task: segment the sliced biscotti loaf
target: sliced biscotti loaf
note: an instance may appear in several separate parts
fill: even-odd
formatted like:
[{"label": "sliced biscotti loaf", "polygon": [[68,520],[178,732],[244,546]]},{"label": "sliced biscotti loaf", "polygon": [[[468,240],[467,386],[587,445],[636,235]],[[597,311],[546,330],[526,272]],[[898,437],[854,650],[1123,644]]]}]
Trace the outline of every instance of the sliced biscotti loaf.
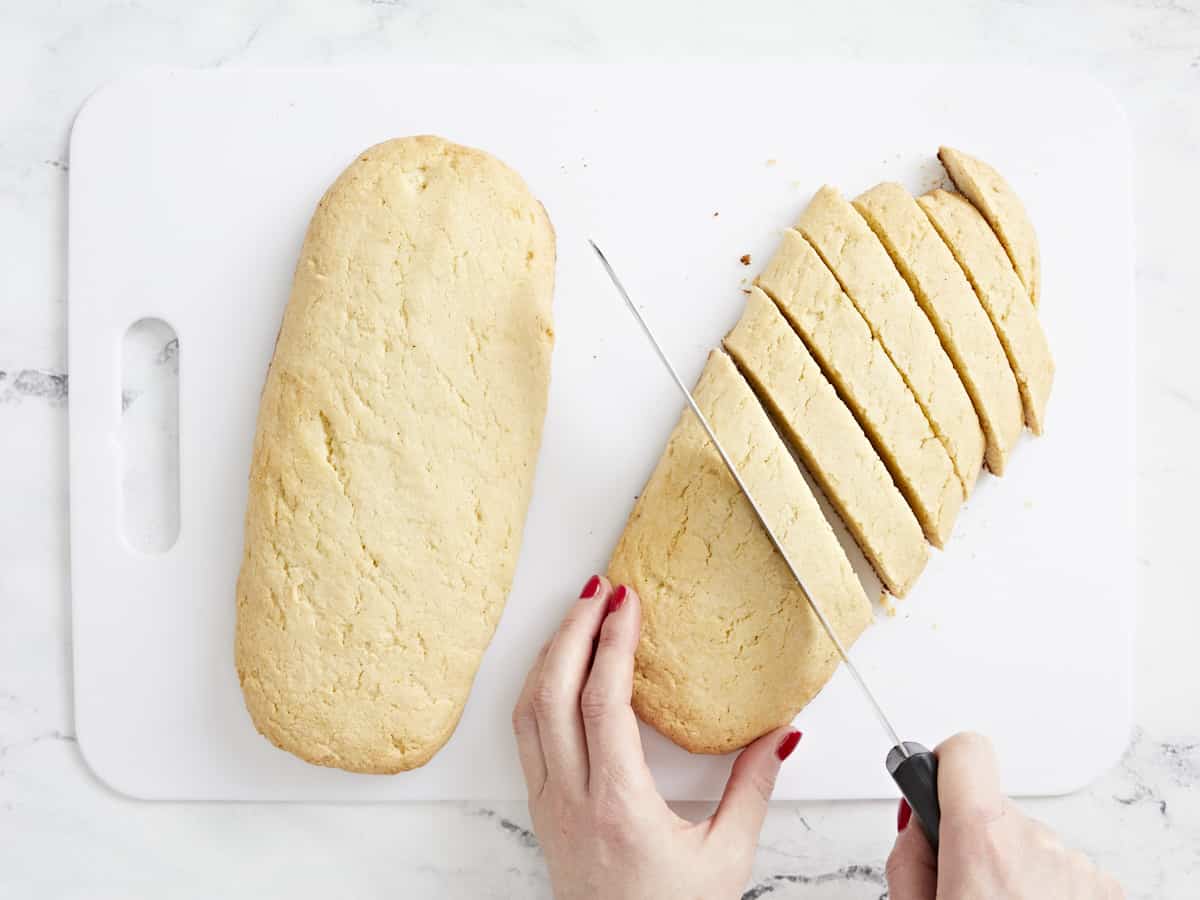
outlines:
[{"label": "sliced biscotti loaf", "polygon": [[920,525],[865,433],[776,305],[756,286],[736,327],[724,338],[724,346],[770,411],[790,444],[795,448],[887,588],[893,595],[903,596],[924,568],[929,552]]},{"label": "sliced biscotti loaf", "polygon": [[991,321],[955,259],[916,202],[902,185],[885,181],[862,194],[852,202],[885,247],[929,319],[971,399],[986,439],[985,457],[989,470],[997,476],[1004,474],[1010,452],[1021,433],[1023,422],[1022,406],[1017,384]]},{"label": "sliced biscotti loaf", "polygon": [[[754,513],[690,409],[683,414],[630,517],[608,567],[610,580],[634,586],[643,600],[643,625],[635,662],[633,706],[640,717],[676,743],[693,752],[724,753],[743,746],[760,735],[787,722],[818,692],[837,668],[838,655]],[[841,639],[849,646],[871,621],[872,609],[842,548],[796,464],[749,387],[727,355],[714,350],[693,394]]]},{"label": "sliced biscotti loaf", "polygon": [[919,404],[876,337],[813,248],[798,232],[790,229],[784,231],[779,247],[755,282],[778,306],[859,421],[919,521],[929,541],[941,549],[948,539],[964,498],[962,487],[943,444],[938,440]]},{"label": "sliced biscotti loaf", "polygon": [[244,556],[237,587],[236,664],[248,710],[257,728],[276,745],[310,762],[361,772],[390,773],[421,766],[447,741],[457,724],[481,659],[505,604],[519,550],[546,406],[553,333],[550,319],[556,244],[548,216],[517,174],[487,154],[431,136],[389,141],[366,151],[347,168],[321,200],[307,231],[261,402],[251,467]]},{"label": "sliced biscotti loaf", "polygon": [[965,496],[974,485],[982,465],[985,443],[982,430],[970,399],[936,333],[879,240],[861,216],[834,188],[827,186],[818,191],[795,225],[820,255],[865,320],[912,391],[954,464]]},{"label": "sliced biscotti loaf", "polygon": [[1035,230],[1021,201],[1011,187],[996,169],[981,160],[947,146],[941,146],[938,156],[957,188],[983,215],[1003,245],[1034,307],[1040,302],[1041,276],[1040,250]]},{"label": "sliced biscotti loaf", "polygon": [[1021,393],[1026,423],[1035,434],[1042,434],[1046,409],[1056,367],[1041,322],[1003,247],[993,231],[975,207],[960,195],[945,190],[936,190],[918,198],[918,202],[966,274],[980,302],[988,314],[1004,348]]}]

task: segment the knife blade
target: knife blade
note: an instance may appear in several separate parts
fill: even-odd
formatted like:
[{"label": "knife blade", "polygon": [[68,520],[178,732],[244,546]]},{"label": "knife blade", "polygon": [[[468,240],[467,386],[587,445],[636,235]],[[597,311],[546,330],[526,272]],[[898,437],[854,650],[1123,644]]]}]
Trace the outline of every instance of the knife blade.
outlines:
[{"label": "knife blade", "polygon": [[782,558],[812,611],[870,706],[892,745],[885,760],[886,768],[919,819],[937,857],[940,810],[937,793],[937,762],[933,754],[921,744],[902,740],[837,634],[759,506],[709,422],[597,243],[588,241],[609,278],[688,404],[776,550]]}]

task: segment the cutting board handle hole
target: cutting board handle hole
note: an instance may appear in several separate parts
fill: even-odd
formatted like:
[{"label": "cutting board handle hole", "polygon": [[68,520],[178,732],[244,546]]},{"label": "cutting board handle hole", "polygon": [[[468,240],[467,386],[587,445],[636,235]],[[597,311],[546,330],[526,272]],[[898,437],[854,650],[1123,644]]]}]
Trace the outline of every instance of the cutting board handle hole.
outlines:
[{"label": "cutting board handle hole", "polygon": [[133,323],[126,331],[122,340],[119,445],[122,537],[133,550],[148,554],[164,554],[175,544],[180,531],[179,406],[180,345],[175,330],[165,320],[146,318]]}]

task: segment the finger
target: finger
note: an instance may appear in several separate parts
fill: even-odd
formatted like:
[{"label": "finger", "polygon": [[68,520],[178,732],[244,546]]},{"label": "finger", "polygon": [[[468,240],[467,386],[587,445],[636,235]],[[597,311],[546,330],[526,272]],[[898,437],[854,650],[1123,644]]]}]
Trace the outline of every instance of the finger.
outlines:
[{"label": "finger", "polygon": [[546,768],[532,701],[534,689],[550,646],[549,639],[542,647],[527,675],[512,714],[512,725],[518,749],[521,766],[531,802],[541,794],[546,780]]},{"label": "finger", "polygon": [[960,733],[943,742],[935,751],[938,759],[938,793],[943,827],[952,827],[988,825],[1004,816],[1006,799],[1001,790],[997,761],[990,741],[980,735],[972,733]]},{"label": "finger", "polygon": [[611,591],[609,581],[599,576],[593,576],[584,587],[578,600],[568,612],[552,641],[535,686],[532,700],[548,779],[560,783],[569,789],[586,789],[588,771],[586,745],[580,711],[580,695],[590,666],[594,640],[603,621]]},{"label": "finger", "polygon": [[621,584],[612,593],[597,642],[592,668],[582,692],[580,707],[589,757],[589,789],[595,789],[600,778],[616,784],[645,783],[650,780],[635,716],[631,706],[634,658],[639,639],[641,618],[640,599],[633,589]]},{"label": "finger", "polygon": [[711,833],[720,834],[722,840],[753,849],[757,842],[780,767],[795,749],[801,738],[801,733],[789,725],[763,735],[743,750],[734,763],[720,803],[710,822]]},{"label": "finger", "polygon": [[885,872],[891,900],[934,900],[937,889],[937,865],[932,849],[919,823],[912,818],[911,809],[905,800],[901,800],[897,824],[899,832],[886,864]]}]

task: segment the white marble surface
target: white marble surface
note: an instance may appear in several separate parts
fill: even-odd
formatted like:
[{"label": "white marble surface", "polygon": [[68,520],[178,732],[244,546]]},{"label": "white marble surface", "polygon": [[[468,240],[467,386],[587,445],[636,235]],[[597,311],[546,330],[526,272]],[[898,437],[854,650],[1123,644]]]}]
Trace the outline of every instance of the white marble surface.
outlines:
[{"label": "white marble surface", "polygon": [[[1194,897],[1200,874],[1200,659],[1194,651],[1200,612],[1194,577],[1194,511],[1200,504],[1192,450],[1200,438],[1200,374],[1191,345],[1200,320],[1196,299],[1200,268],[1193,211],[1200,202],[1200,6],[1195,0],[1056,2],[885,3],[845,2],[806,10],[792,2],[688,3],[492,4],[427,0],[183,3],[76,2],[0,3],[0,375],[0,896],[17,898],[234,897],[548,897],[546,875],[522,807],[489,810],[466,805],[348,807],[144,804],[118,797],[92,777],[80,758],[72,732],[66,484],[65,249],[66,140],[73,115],[89,92],[124,69],[158,63],[200,66],[341,63],[406,60],[826,57],[846,59],[1050,62],[1087,69],[1109,84],[1125,104],[1135,133],[1138,249],[1139,545],[1140,579],[1137,732],[1123,763],[1089,789],[1069,797],[1031,802],[1027,806],[1121,878],[1131,897]],[[877,898],[883,893],[882,864],[893,835],[894,809],[888,804],[779,805],[768,819],[749,897]],[[1096,208],[1080,215],[1104,215],[1102,184]],[[788,765],[804,765],[803,748]]]}]

